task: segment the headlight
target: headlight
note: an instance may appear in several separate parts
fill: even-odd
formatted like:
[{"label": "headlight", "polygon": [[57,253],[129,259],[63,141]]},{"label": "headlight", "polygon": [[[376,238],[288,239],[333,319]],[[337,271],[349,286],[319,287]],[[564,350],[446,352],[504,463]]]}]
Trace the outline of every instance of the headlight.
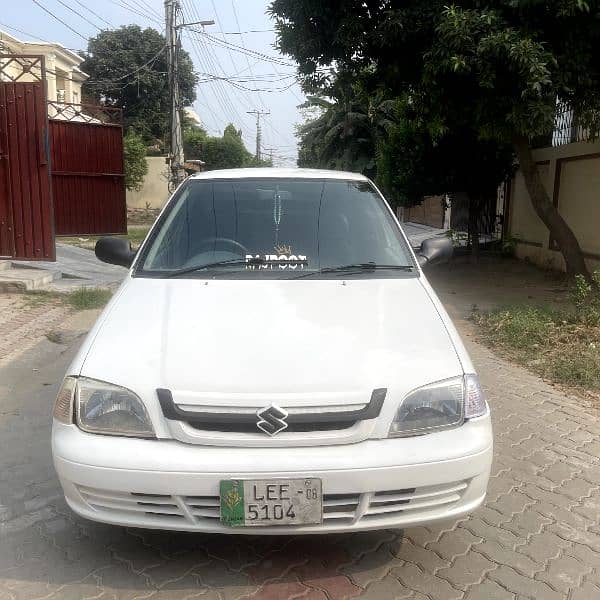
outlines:
[{"label": "headlight", "polygon": [[398,410],[389,432],[389,436],[406,436],[419,435],[435,431],[459,426],[463,423],[464,419],[477,417],[486,413],[486,403],[477,376],[472,373],[464,376],[431,384],[415,390],[405,397]]},{"label": "headlight", "polygon": [[86,432],[95,433],[143,437],[155,437],[152,425],[145,407],[140,398],[128,389],[104,382],[86,378],[66,377],[55,402],[54,417],[65,424],[72,424],[73,403],[76,409],[77,425]]}]

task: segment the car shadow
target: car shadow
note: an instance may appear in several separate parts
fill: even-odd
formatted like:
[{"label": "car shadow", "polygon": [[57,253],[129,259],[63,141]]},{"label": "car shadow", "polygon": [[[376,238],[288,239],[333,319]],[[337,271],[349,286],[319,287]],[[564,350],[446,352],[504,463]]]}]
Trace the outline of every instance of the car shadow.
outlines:
[{"label": "car shadow", "polygon": [[387,572],[402,543],[403,533],[399,530],[389,530],[343,534],[280,536],[201,534],[125,528],[86,521],[74,515],[60,497],[53,505],[48,517],[21,530],[12,532],[0,542],[0,598],[4,586],[16,593],[16,597],[36,597],[43,592],[61,598],[68,593],[74,597],[92,596],[103,591],[117,598],[140,598],[153,591],[166,598],[186,597],[192,592],[215,592],[219,598],[240,597],[259,593],[258,597],[289,598],[313,591],[316,598],[338,599],[356,597],[362,593],[364,584],[373,579],[372,572]]}]

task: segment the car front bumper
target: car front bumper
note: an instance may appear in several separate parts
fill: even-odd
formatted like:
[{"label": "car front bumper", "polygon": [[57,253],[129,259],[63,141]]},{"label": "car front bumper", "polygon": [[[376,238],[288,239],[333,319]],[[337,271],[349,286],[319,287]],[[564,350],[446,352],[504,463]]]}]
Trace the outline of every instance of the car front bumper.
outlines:
[{"label": "car front bumper", "polygon": [[[198,446],[167,440],[149,440],[86,434],[74,426],[54,422],[52,445],[55,465],[69,506],[79,515],[97,521],[134,527],[205,532],[268,534],[320,533],[405,527],[440,520],[457,518],[476,509],[484,501],[492,458],[492,435],[490,419],[487,414],[456,429],[417,437],[366,441],[350,445],[282,448],[233,448]],[[221,479],[266,479],[281,478],[321,478],[323,485],[323,524],[309,526],[233,528],[221,524],[219,517],[219,484]]]}]

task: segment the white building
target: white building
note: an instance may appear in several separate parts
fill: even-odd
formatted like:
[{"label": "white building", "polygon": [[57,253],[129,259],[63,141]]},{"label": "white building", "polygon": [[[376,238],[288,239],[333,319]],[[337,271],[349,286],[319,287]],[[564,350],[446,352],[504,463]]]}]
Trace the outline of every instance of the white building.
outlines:
[{"label": "white building", "polygon": [[[77,104],[81,103],[81,85],[89,76],[78,68],[84,60],[78,54],[57,43],[35,42],[24,42],[5,32],[0,29],[0,54],[35,55],[42,55],[45,59],[47,86],[47,97],[49,101]],[[5,64],[5,73],[0,75],[3,80],[10,80],[10,76],[19,73],[22,69],[18,64],[6,65],[6,59],[2,59]],[[40,75],[39,71],[30,75],[25,74],[18,80],[23,81],[38,79]]]}]

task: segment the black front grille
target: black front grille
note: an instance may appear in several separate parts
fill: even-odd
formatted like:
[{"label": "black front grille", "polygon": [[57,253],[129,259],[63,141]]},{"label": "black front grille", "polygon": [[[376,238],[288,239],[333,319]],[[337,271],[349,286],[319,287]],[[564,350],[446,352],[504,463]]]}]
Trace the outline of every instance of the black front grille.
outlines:
[{"label": "black front grille", "polygon": [[[183,422],[196,429],[202,431],[228,432],[235,433],[257,433],[261,431],[257,426],[258,421],[257,417],[262,420],[265,425],[269,422],[268,410],[275,411],[271,418],[275,417],[276,428],[274,432],[283,431],[294,433],[320,431],[337,431],[352,428],[357,422],[378,418],[387,393],[387,388],[377,388],[373,390],[369,402],[359,409],[351,409],[347,411],[334,411],[320,410],[310,413],[304,412],[287,414],[285,410],[273,404],[254,413],[221,413],[184,410],[175,403],[171,391],[167,389],[159,388],[157,394],[161,408],[166,419]],[[284,430],[279,427],[283,423],[288,424]]]},{"label": "black front grille", "polygon": [[[256,423],[207,422],[201,424],[187,423],[196,430],[207,431],[241,433],[247,434],[258,433],[264,435],[264,433],[257,428]],[[319,431],[331,431],[348,429],[354,426],[357,422],[339,421],[341,422],[303,423],[290,423],[286,429],[280,433],[295,433]]]}]

